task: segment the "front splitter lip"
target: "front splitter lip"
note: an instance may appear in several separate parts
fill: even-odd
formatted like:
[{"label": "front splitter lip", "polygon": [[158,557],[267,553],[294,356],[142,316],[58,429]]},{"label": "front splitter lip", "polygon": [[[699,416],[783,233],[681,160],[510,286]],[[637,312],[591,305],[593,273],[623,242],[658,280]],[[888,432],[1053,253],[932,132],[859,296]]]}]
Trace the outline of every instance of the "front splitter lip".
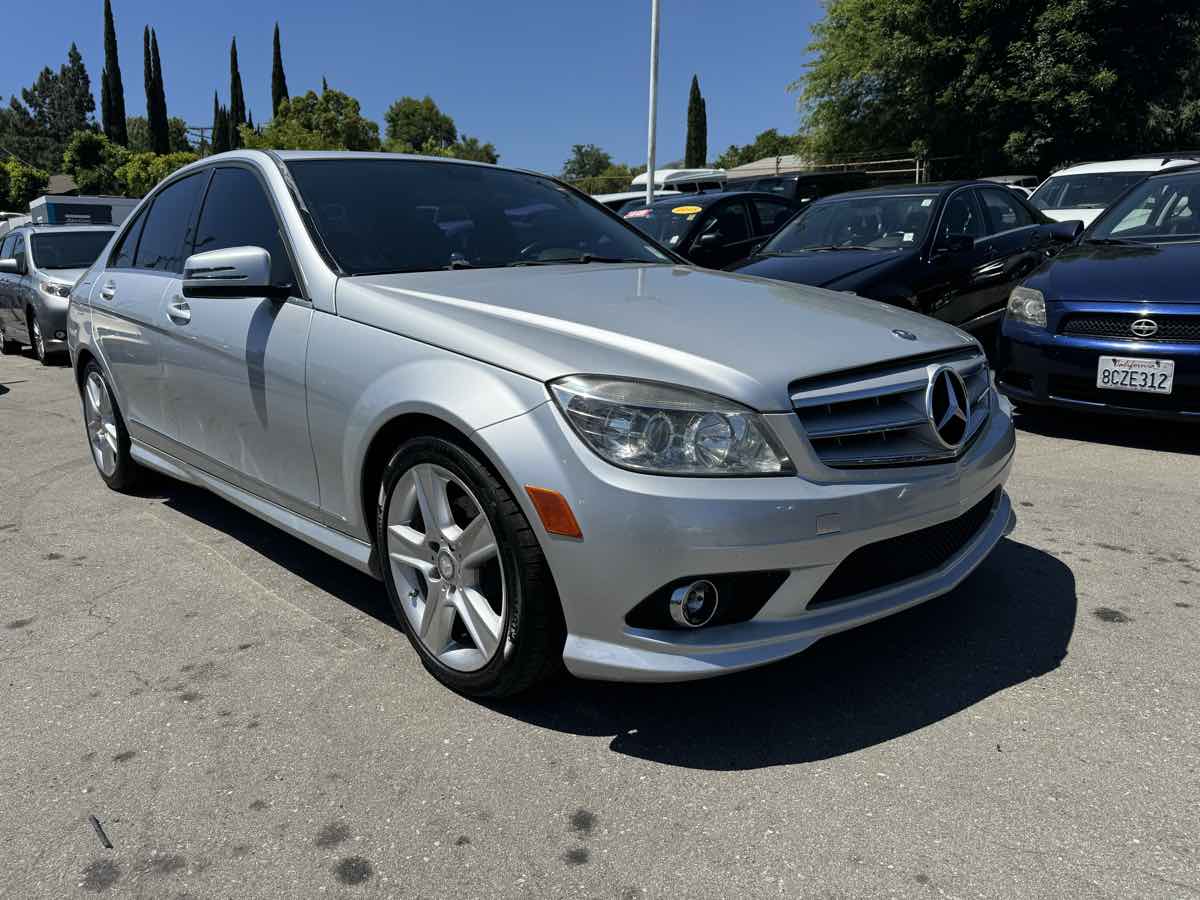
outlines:
[{"label": "front splitter lip", "polygon": [[[590,679],[653,682],[685,681],[716,676],[768,664],[802,652],[820,639],[908,609],[953,590],[977,568],[1015,524],[1010,498],[1003,491],[984,528],[956,557],[937,570],[905,582],[791,619],[780,621],[755,621],[714,629],[709,635],[723,639],[704,644],[667,642],[655,633],[628,628],[621,643],[569,634],[564,649],[564,664],[574,676]],[[703,632],[689,632],[687,637],[699,637]]]}]

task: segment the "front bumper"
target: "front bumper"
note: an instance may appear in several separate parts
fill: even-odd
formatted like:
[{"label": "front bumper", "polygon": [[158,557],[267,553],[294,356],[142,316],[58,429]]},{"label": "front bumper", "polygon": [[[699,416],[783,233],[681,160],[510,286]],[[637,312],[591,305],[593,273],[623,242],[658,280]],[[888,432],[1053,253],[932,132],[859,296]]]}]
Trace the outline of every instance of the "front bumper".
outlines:
[{"label": "front bumper", "polygon": [[[1061,321],[1067,314],[1114,313],[1149,317],[1193,315],[1200,319],[1200,304],[1132,304],[1049,303],[1047,329],[1034,328],[1005,319],[997,352],[997,387],[1017,403],[1176,421],[1200,421],[1200,343],[1178,343],[1056,334]],[[1175,364],[1173,391],[1168,396],[1096,388],[1097,361],[1101,355],[1173,360]]]},{"label": "front bumper", "polygon": [[[518,498],[539,535],[562,601],[568,634],[564,655],[566,667],[578,677],[622,680],[665,681],[698,678],[762,665],[800,652],[822,637],[894,613],[951,590],[981,562],[1010,527],[1011,505],[1001,490],[1013,459],[1014,439],[1008,402],[992,393],[993,413],[981,434],[959,460],[945,465],[853,472],[820,469],[794,413],[773,414],[768,417],[804,477],[684,478],[644,475],[622,470],[599,459],[577,439],[552,402],[478,433],[513,486],[537,485],[560,491],[571,504],[585,537],[580,541],[545,534],[523,491]],[[995,499],[981,528],[941,566],[911,579],[813,609],[806,606],[841,562],[860,547],[955,519],[994,493]],[[751,620],[693,630],[635,628],[624,617],[646,597],[676,579],[785,569],[786,578]]]}]

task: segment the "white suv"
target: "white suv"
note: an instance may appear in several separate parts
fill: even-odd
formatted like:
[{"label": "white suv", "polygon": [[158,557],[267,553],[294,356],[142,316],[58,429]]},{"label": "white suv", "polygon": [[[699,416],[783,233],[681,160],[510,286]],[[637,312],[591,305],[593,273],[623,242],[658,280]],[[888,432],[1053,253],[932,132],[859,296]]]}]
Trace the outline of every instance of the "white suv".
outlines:
[{"label": "white suv", "polygon": [[1066,168],[1053,174],[1039,186],[1030,199],[1031,203],[1049,217],[1058,221],[1081,220],[1087,226],[1124,191],[1150,174],[1170,167],[1195,164],[1200,158],[1196,156],[1156,157],[1086,163]]}]

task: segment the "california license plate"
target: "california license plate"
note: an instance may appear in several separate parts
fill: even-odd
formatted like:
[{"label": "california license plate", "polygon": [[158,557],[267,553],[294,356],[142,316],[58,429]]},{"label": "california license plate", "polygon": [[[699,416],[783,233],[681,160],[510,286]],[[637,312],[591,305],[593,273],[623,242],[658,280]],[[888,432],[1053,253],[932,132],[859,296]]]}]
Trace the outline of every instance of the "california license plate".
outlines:
[{"label": "california license plate", "polygon": [[1172,391],[1175,362],[1173,360],[1100,356],[1098,363],[1096,386],[1102,389],[1117,390],[1169,395]]}]

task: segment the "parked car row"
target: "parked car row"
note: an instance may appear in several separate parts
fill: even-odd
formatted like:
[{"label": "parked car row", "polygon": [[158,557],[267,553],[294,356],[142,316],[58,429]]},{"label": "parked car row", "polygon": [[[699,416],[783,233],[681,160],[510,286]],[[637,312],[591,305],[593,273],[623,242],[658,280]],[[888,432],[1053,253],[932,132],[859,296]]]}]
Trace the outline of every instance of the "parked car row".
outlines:
[{"label": "parked car row", "polygon": [[[691,266],[677,251],[550,177],[474,163],[373,154],[239,151],[205,158],[172,174],[141,203],[71,289],[66,331],[88,442],[99,476],[114,490],[130,490],[145,468],[202,486],[381,581],[415,650],[436,678],[466,694],[502,695],[525,689],[563,666],[579,676],[649,681],[699,678],[759,665],[802,651],[821,637],[894,613],[949,590],[980,564],[1011,526],[1011,506],[1003,488],[1014,456],[1014,426],[977,340],[935,318],[821,289]],[[713,212],[722,228],[735,218],[750,232],[782,203],[772,194],[740,194],[719,201],[695,194],[698,213],[661,212],[664,223],[689,216],[687,236]]]}]

